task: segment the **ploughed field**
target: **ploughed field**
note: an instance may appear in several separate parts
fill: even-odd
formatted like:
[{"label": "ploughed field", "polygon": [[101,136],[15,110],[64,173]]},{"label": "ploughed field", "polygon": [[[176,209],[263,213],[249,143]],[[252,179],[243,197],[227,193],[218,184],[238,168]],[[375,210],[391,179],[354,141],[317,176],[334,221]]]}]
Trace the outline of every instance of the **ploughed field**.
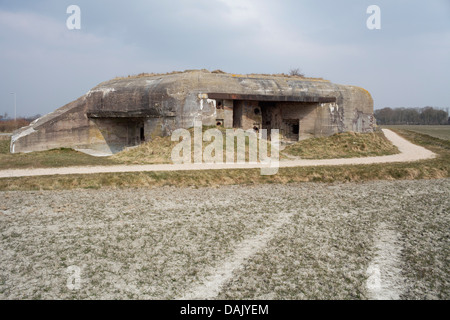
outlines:
[{"label": "ploughed field", "polygon": [[449,237],[450,223],[450,179],[434,180],[384,181],[338,184],[310,183],[270,184],[197,188],[177,188],[171,187],[86,190],[0,192],[0,299],[6,299],[103,299],[174,299],[183,297],[222,299],[371,299],[382,298],[405,299],[450,299]]}]

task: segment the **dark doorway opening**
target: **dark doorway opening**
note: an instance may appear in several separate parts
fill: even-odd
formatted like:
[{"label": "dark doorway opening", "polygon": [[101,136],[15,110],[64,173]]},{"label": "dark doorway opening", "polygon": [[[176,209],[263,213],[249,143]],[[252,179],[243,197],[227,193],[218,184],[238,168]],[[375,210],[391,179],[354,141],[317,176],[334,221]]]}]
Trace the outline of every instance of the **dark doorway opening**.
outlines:
[{"label": "dark doorway opening", "polygon": [[141,127],[140,130],[140,140],[141,142],[145,142],[145,132],[144,127]]},{"label": "dark doorway opening", "polygon": [[[259,104],[261,110],[262,122],[262,128],[268,130],[268,134],[270,135],[270,130],[272,129],[272,125],[274,125],[273,116],[274,118],[274,112],[276,108],[276,106],[275,102],[260,101]],[[278,128],[273,128],[276,129]]]},{"label": "dark doorway opening", "polygon": [[233,113],[233,128],[241,128],[242,125],[241,120],[243,113],[243,105],[240,101],[236,101],[234,102]]},{"label": "dark doorway opening", "polygon": [[300,124],[299,119],[283,119],[283,131],[285,139],[292,141],[298,141],[299,139]]}]

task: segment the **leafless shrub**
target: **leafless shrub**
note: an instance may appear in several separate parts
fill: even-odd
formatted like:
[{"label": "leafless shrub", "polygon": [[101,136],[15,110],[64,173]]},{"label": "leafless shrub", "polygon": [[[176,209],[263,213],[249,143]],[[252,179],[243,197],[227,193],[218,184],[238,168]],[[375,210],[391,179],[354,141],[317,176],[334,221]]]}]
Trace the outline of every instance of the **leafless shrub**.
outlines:
[{"label": "leafless shrub", "polygon": [[289,72],[289,74],[290,76],[305,77],[304,73],[302,73],[300,68],[292,68]]}]

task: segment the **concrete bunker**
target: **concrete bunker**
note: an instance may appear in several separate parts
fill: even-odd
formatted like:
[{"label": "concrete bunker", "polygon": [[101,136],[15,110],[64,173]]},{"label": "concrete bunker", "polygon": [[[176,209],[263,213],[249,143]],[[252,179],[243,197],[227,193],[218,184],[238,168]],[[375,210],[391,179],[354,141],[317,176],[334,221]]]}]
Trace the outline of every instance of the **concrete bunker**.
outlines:
[{"label": "concrete bunker", "polygon": [[221,73],[213,73],[206,70],[193,70],[168,74],[152,74],[134,77],[118,78],[101,83],[78,99],[42,117],[26,127],[17,130],[12,137],[10,150],[14,153],[47,150],[53,148],[91,149],[111,154],[159,137],[168,136],[176,129],[193,127],[196,121],[202,121],[203,125],[256,131],[278,129],[284,141],[295,141],[347,131],[366,132],[373,132],[373,99],[367,91],[359,87],[335,84],[327,80],[277,75],[240,75]]}]

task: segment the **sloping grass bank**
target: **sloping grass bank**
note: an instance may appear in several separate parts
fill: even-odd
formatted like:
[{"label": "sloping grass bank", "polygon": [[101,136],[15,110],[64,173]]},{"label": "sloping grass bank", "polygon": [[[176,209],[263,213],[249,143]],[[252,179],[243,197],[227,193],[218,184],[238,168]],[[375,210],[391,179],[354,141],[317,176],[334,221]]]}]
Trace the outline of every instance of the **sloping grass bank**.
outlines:
[{"label": "sloping grass bank", "polygon": [[76,151],[72,149],[64,148],[38,152],[28,153],[12,154],[9,152],[10,144],[10,138],[6,139],[0,140],[0,170],[13,169],[38,168],[49,168],[73,166],[84,166],[107,165],[121,164],[112,159],[103,157],[95,157]]},{"label": "sloping grass bank", "polygon": [[303,159],[323,159],[346,158],[380,156],[398,154],[399,150],[385,137],[382,131],[372,133],[358,133],[350,132],[340,133],[327,137],[314,138],[301,141],[287,147],[282,153],[299,157]]},{"label": "sloping grass bank", "polygon": [[[346,158],[390,155],[399,153],[398,149],[384,136],[382,131],[374,133],[359,133],[349,132],[336,134],[328,137],[314,138],[301,141],[285,148],[281,153],[281,159],[289,159],[289,155],[306,159],[323,159]],[[122,163],[131,164],[154,164],[171,163],[171,151],[179,142],[172,142],[170,137],[158,137],[139,146],[125,150],[113,156],[112,159]],[[225,128],[219,128],[223,135],[223,150],[226,151],[226,143]],[[190,129],[191,138],[192,160],[194,147],[193,138],[193,129]],[[249,142],[247,137],[246,142],[246,159],[248,162],[248,150]],[[203,152],[207,146],[211,144],[210,142],[203,142]],[[207,130],[216,127],[203,127],[203,133]],[[224,161],[226,160],[224,153]]]},{"label": "sloping grass bank", "polygon": [[[180,143],[176,141],[171,141],[171,136],[167,137],[156,137],[150,141],[135,147],[129,148],[112,156],[111,159],[126,164],[169,164],[173,163],[171,156],[172,150]],[[203,138],[207,130],[212,129],[218,129],[222,134],[223,161],[226,162],[226,146],[227,144],[226,129],[222,127],[210,126],[203,126],[202,130]],[[191,161],[194,161],[194,128],[188,129],[191,140]],[[239,149],[245,153],[245,160],[249,162],[249,138],[245,137],[245,150]],[[202,152],[204,160],[207,152],[207,148],[214,143],[210,142],[202,141]],[[239,148],[243,147],[238,145],[237,138],[235,138],[234,153],[234,159],[237,160],[238,147]],[[270,144],[267,144],[269,156],[270,156]],[[257,139],[257,148],[259,153],[259,139]],[[212,156],[216,155],[213,152]]]}]

